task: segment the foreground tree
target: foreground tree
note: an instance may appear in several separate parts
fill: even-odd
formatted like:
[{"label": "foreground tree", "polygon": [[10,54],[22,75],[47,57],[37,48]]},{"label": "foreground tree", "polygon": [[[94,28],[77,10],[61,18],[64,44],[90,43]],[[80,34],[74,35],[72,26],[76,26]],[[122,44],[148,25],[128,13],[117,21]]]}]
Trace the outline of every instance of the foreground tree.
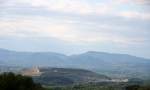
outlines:
[{"label": "foreground tree", "polygon": [[40,84],[38,84],[34,83],[31,77],[24,76],[20,75],[16,75],[12,73],[4,73],[0,75],[0,90],[43,90],[43,89]]}]

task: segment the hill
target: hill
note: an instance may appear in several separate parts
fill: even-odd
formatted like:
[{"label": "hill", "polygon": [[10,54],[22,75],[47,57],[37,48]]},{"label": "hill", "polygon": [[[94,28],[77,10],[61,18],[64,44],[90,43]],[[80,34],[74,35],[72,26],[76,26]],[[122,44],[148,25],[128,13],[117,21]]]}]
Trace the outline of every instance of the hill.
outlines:
[{"label": "hill", "polygon": [[65,85],[80,84],[88,83],[93,82],[105,82],[109,80],[110,80],[110,78],[104,75],[101,75],[94,72],[88,70],[78,69],[61,68],[60,68],[41,68],[40,71],[41,72],[43,73],[39,76],[33,76],[33,77],[35,81],[45,85],[57,85],[55,86],[63,85],[63,86]]},{"label": "hill", "polygon": [[49,52],[21,52],[11,51],[3,49],[0,49],[0,62],[2,62],[8,65],[14,65],[28,67],[35,66],[52,67],[71,68],[75,68],[86,69],[94,71],[108,76],[110,77],[114,77],[127,78],[125,77],[132,78],[132,77],[139,78],[143,78],[145,79],[150,77],[150,59],[147,59],[139,57],[129,55],[125,54],[117,54],[100,52],[96,52],[92,51],[77,55],[73,55],[69,56],[57,53]]}]

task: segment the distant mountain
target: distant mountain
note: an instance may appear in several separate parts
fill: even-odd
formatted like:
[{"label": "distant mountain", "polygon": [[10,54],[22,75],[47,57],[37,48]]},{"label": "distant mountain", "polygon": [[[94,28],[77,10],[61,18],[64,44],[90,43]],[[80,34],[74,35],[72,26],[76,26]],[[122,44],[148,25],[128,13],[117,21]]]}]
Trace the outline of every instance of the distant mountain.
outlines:
[{"label": "distant mountain", "polygon": [[138,57],[125,54],[114,54],[110,53],[98,52],[90,51],[82,54],[76,55],[67,56],[62,54],[50,52],[21,52],[11,51],[3,49],[0,49],[0,62],[8,63],[6,64],[9,65],[26,66],[39,66],[58,67],[77,68],[93,70],[94,71],[105,74],[112,77],[130,77],[145,78],[149,78],[150,76],[150,59],[146,59]]},{"label": "distant mountain", "polygon": [[109,76],[118,77],[128,77],[147,78],[145,77],[150,78],[150,59],[146,59],[139,57],[129,55],[125,54],[116,54],[100,52],[99,52],[90,51],[85,53],[77,55],[73,55],[69,57],[72,62],[71,62],[73,67],[74,66],[80,68],[84,68],[92,70],[96,70],[94,71],[99,72],[105,74]]},{"label": "distant mountain", "polygon": [[58,66],[65,65],[67,58],[68,57],[62,54],[49,52],[35,52],[37,53],[29,52],[21,52],[11,51],[3,49],[0,49],[0,61],[7,63],[8,65],[12,65],[27,66],[54,66],[54,67]]}]

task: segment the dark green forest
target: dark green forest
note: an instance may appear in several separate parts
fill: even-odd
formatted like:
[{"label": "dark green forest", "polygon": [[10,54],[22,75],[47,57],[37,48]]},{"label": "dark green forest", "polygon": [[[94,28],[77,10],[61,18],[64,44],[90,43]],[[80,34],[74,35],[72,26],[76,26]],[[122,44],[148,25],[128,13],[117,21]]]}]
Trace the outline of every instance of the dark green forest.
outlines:
[{"label": "dark green forest", "polygon": [[88,84],[86,85],[77,85],[66,87],[49,87],[49,89],[47,90],[150,90],[150,86],[146,86],[134,85],[123,86],[119,84],[120,85],[112,85],[114,84],[110,85],[106,86],[108,85],[96,85]]},{"label": "dark green forest", "polygon": [[[31,77],[24,76],[20,75],[16,75],[16,74],[9,72],[11,73],[4,73],[0,75],[0,90],[150,90],[150,86],[149,84],[139,85],[135,85],[132,83],[133,84],[127,83],[94,83],[96,84],[91,83],[87,84],[83,84],[67,86],[44,86],[43,84],[43,86],[37,83],[35,83]],[[145,83],[150,83],[148,82],[147,82]]]},{"label": "dark green forest", "polygon": [[34,83],[34,82],[31,77],[24,76],[20,75],[14,75],[16,74],[9,72],[11,73],[4,73],[0,75],[0,90],[43,90],[42,86],[39,84]]}]

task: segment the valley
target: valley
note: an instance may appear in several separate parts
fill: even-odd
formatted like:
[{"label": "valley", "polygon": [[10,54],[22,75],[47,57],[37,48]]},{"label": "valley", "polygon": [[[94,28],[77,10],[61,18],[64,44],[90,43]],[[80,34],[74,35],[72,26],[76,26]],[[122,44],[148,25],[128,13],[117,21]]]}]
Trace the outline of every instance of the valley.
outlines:
[{"label": "valley", "polygon": [[[0,72],[1,74],[5,72],[11,72],[25,76],[32,77],[32,78],[35,83],[39,83],[45,88],[48,90],[125,90],[126,87],[134,85],[138,85],[142,88],[148,85],[149,85],[150,79],[150,74],[149,70],[150,64],[150,60],[148,59],[138,57],[124,54],[115,54],[100,52],[96,52],[92,51],[77,55],[75,55],[67,56],[62,54],[50,52],[44,53],[46,52],[19,52],[7,50],[3,49],[2,51],[0,48],[0,61],[4,63],[0,63]],[[145,89],[148,90],[150,89]]]}]

